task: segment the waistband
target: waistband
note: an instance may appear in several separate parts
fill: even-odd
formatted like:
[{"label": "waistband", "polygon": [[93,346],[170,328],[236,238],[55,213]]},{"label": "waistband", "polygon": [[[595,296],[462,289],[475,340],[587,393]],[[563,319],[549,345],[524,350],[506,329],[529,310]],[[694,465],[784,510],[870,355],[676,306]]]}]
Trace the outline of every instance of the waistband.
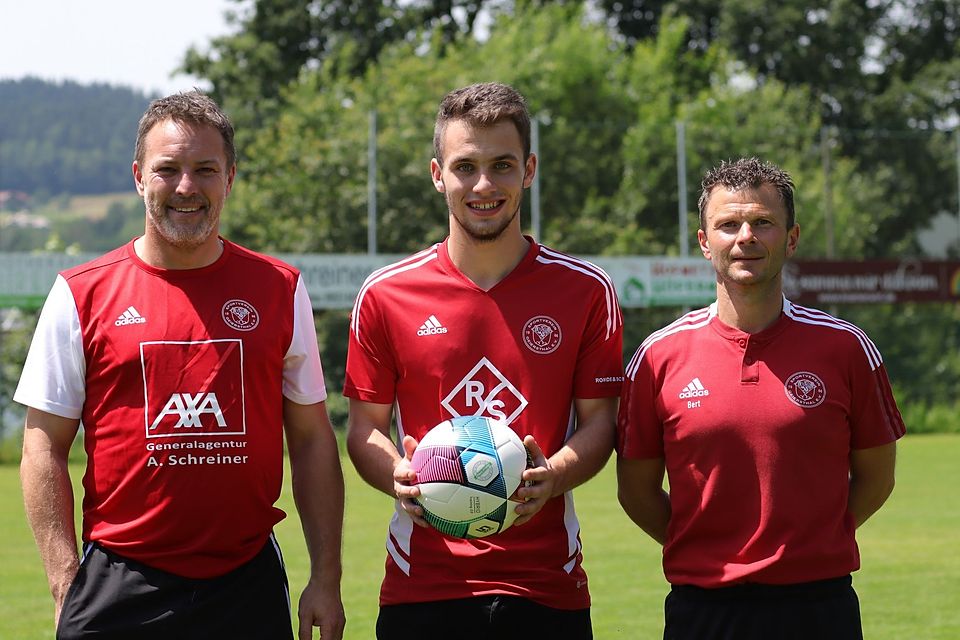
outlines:
[{"label": "waistband", "polygon": [[717,601],[751,599],[772,600],[788,600],[835,595],[849,590],[852,586],[852,578],[850,574],[840,577],[808,582],[781,585],[777,584],[744,583],[724,587],[708,588],[691,585],[671,585],[671,592],[689,599],[703,601]]}]

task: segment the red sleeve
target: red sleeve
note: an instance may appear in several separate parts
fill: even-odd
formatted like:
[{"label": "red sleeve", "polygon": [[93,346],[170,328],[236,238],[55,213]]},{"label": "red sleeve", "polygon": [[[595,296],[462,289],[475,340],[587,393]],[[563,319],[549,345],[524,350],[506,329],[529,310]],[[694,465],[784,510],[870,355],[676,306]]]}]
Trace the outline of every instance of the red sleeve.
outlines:
[{"label": "red sleeve", "polygon": [[617,432],[617,444],[616,449],[620,457],[635,459],[664,458],[663,437],[663,425],[658,412],[657,403],[658,390],[649,348],[640,360],[635,373],[624,381],[619,410]]},{"label": "red sleeve", "polygon": [[365,296],[356,304],[351,315],[344,388],[345,396],[363,401],[384,404],[394,403],[398,374],[384,321],[378,307],[374,292],[367,292]]},{"label": "red sleeve", "polygon": [[611,300],[601,299],[599,295],[594,300],[584,333],[584,339],[578,359],[574,383],[574,398],[594,398],[615,397],[620,395],[623,381],[623,330],[618,301],[611,288]]},{"label": "red sleeve", "polygon": [[906,429],[895,401],[885,367],[882,363],[871,371],[865,358],[854,370],[851,383],[852,388],[851,419],[851,446],[855,449],[864,449],[884,445],[901,438],[905,433]]}]

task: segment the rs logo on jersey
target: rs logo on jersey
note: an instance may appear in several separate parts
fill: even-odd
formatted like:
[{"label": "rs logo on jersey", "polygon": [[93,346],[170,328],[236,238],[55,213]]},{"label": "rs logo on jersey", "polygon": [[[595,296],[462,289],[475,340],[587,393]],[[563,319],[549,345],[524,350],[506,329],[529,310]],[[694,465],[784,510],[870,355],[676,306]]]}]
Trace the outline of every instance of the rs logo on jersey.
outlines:
[{"label": "rs logo on jersey", "polygon": [[529,403],[520,392],[485,356],[473,367],[444,399],[441,404],[452,416],[486,415],[503,421],[510,425]]},{"label": "rs logo on jersey", "polygon": [[149,428],[153,431],[159,426],[166,416],[178,416],[178,421],[173,425],[173,429],[190,428],[203,428],[201,418],[204,413],[213,415],[219,427],[226,429],[227,425],[215,393],[200,393],[193,395],[186,393],[174,393]]}]

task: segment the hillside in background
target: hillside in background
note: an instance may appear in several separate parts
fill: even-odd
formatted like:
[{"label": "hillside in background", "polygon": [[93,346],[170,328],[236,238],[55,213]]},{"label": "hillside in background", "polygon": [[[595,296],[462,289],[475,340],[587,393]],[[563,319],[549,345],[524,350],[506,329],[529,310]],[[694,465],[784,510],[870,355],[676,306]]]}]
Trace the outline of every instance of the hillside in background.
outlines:
[{"label": "hillside in background", "polygon": [[83,85],[71,82],[56,83],[30,78],[19,80],[0,80],[0,191],[17,191],[31,194],[60,195],[100,194],[130,190],[130,169],[138,121],[152,97],[132,89],[102,84]]}]

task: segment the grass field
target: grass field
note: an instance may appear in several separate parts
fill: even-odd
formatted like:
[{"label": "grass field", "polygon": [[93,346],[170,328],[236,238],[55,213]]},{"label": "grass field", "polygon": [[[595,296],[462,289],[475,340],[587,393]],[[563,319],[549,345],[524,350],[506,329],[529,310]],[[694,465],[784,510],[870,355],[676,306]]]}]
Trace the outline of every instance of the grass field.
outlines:
[{"label": "grass field", "polygon": [[[858,536],[864,568],[855,575],[867,640],[955,640],[960,638],[960,508],[956,495],[960,482],[960,436],[954,435],[908,436],[900,446],[897,487],[886,507],[861,529]],[[615,476],[612,463],[596,478],[575,492],[585,545],[585,565],[591,581],[595,635],[598,640],[660,638],[662,630],[662,601],[667,589],[659,564],[659,548],[626,519],[615,500]],[[0,623],[0,639],[28,640],[52,637],[52,607],[38,555],[24,517],[15,465],[0,465]],[[373,638],[377,595],[383,568],[383,542],[390,505],[387,499],[363,484],[345,459],[347,498],[345,525],[343,597],[348,619],[346,639],[367,640]],[[296,595],[305,583],[307,564],[297,517],[289,517],[276,528],[285,553],[292,589]],[[280,506],[293,515],[288,486]],[[78,482],[81,468],[73,466],[74,481]]]}]

